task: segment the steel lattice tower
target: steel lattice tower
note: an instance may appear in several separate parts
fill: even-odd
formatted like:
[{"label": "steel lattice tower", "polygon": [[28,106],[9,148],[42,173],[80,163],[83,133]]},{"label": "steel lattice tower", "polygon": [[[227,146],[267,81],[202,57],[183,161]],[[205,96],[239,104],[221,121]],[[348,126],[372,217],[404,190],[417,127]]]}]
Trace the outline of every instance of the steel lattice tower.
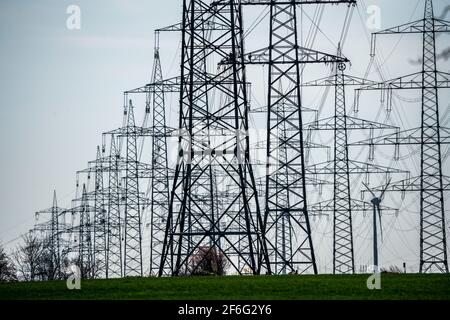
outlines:
[{"label": "steel lattice tower", "polygon": [[151,222],[150,265],[150,275],[158,275],[161,259],[166,225],[167,214],[169,210],[169,178],[167,152],[167,132],[165,112],[165,95],[162,71],[159,53],[159,49],[155,49],[154,62],[152,81],[154,85],[151,93],[153,106],[152,130],[153,128],[152,159],[151,190]]},{"label": "steel lattice tower", "polygon": [[[306,198],[304,140],[303,136],[300,87],[300,68],[298,46],[296,4],[279,5],[275,1],[270,7],[269,81],[268,100],[267,169],[275,172],[267,172],[266,184],[265,231],[268,242],[269,254],[276,273],[287,273],[300,267],[301,274],[311,268],[317,274],[317,269],[312,241]],[[271,233],[275,233],[275,243],[270,243]],[[296,234],[296,238],[292,237],[293,229]],[[273,164],[279,167],[272,169]]]},{"label": "steel lattice tower", "polygon": [[[167,137],[171,136],[175,130],[166,126],[165,121],[165,96],[169,93],[180,93],[180,89],[181,77],[177,77],[163,80],[160,62],[159,47],[159,38],[160,32],[167,31],[182,31],[180,24],[156,30],[155,49],[155,57],[154,68],[152,76],[152,83],[136,89],[127,91],[126,94],[146,94],[146,116],[150,114],[150,106],[153,102],[154,116],[150,128],[145,128],[146,119],[144,125],[140,133],[141,136],[150,136],[156,142],[151,145],[153,150],[152,155],[150,190],[150,194],[155,196],[150,199],[151,217],[152,221],[151,226],[150,273],[154,274],[158,272],[161,260],[162,248],[165,233],[167,214],[170,200],[169,189],[169,179],[173,179],[173,170],[169,170],[167,162]],[[199,172],[203,183],[197,183],[197,186],[191,190],[191,197],[198,199],[204,205],[207,203],[201,199],[210,198],[214,197],[213,186],[214,186],[212,173],[207,174]],[[216,24],[208,24],[205,33],[205,38],[213,30],[221,29],[224,27]],[[205,68],[207,62],[203,62],[203,64],[198,66],[198,70],[203,70],[205,76],[201,79],[206,79],[207,75]],[[172,269],[167,264],[163,274],[170,274]],[[208,102],[206,97],[204,104],[208,108]],[[197,85],[204,80],[196,81]],[[205,210],[213,212],[212,206],[210,210]],[[197,175],[193,170],[192,175]],[[180,205],[175,202],[175,206]],[[206,133],[205,137],[209,137]]]},{"label": "steel lattice tower", "polygon": [[422,102],[422,119],[421,134],[422,138],[421,149],[421,185],[420,204],[421,220],[420,243],[420,272],[426,272],[434,265],[448,273],[449,271],[447,257],[445,221],[442,169],[442,157],[440,141],[440,132],[436,69],[435,25],[432,1],[427,0],[425,9],[423,33],[423,37]]},{"label": "steel lattice tower", "polygon": [[450,178],[443,175],[441,145],[449,143],[450,129],[440,127],[438,99],[438,88],[450,88],[450,74],[438,71],[436,64],[436,54],[435,39],[436,33],[445,32],[450,32],[450,22],[435,18],[433,11],[433,5],[431,0],[426,0],[423,19],[374,33],[373,45],[376,35],[399,34],[421,34],[423,43],[422,71],[417,73],[363,88],[360,90],[374,90],[417,89],[422,91],[421,120],[420,128],[407,130],[394,135],[388,135],[355,143],[354,145],[396,145],[421,145],[421,168],[420,176],[391,184],[387,191],[420,191],[420,272],[427,272],[435,269],[448,273],[448,268],[444,204],[444,190],[450,190],[448,183]]},{"label": "steel lattice tower", "polygon": [[56,193],[55,189],[53,197],[53,204],[51,210],[51,239],[50,241],[51,245],[51,249],[52,259],[54,259],[54,265],[57,266],[57,276],[59,277],[61,274],[61,266],[60,245],[59,222],[59,215],[61,211],[58,207]]},{"label": "steel lattice tower", "polygon": [[270,261],[274,268],[274,273],[284,273],[296,271],[302,273],[310,271],[317,274],[317,269],[313,247],[306,195],[305,148],[302,115],[304,109],[301,104],[300,82],[301,84],[301,64],[312,63],[322,63],[347,62],[347,59],[300,47],[298,41],[297,4],[338,3],[355,3],[355,1],[270,1],[247,0],[242,3],[248,5],[270,5],[270,16],[269,47],[247,54],[245,62],[249,64],[265,64],[269,65],[267,135],[267,161],[265,209],[264,221],[265,233]]},{"label": "steel lattice tower", "polygon": [[51,231],[50,246],[50,250],[52,258],[53,265],[56,266],[56,277],[61,277],[61,256],[60,245],[59,222],[59,215],[61,211],[58,207],[56,193],[54,190],[53,200],[53,204],[51,210]]},{"label": "steel lattice tower", "polygon": [[126,159],[125,182],[125,201],[124,216],[125,222],[124,267],[124,276],[143,276],[142,255],[141,211],[140,204],[138,160],[137,141],[139,133],[135,123],[134,108],[130,100],[127,110],[126,141]]},{"label": "steel lattice tower", "polygon": [[120,206],[121,202],[120,187],[120,171],[119,166],[120,154],[117,148],[115,135],[111,135],[110,151],[109,160],[108,181],[109,185],[108,190],[108,207],[107,230],[108,237],[107,238],[106,278],[115,277],[122,277],[123,273],[122,256],[122,240]]},{"label": "steel lattice tower", "polygon": [[44,225],[39,225],[34,228],[38,230],[46,231],[47,233],[45,241],[48,245],[51,258],[51,262],[53,267],[54,273],[50,278],[57,279],[61,278],[62,274],[61,247],[61,238],[63,231],[60,224],[60,218],[66,211],[65,209],[58,207],[57,197],[56,194],[56,190],[54,190],[53,197],[52,207],[47,209],[36,212],[36,215],[39,216],[45,214],[50,214],[50,221]]},{"label": "steel lattice tower", "polygon": [[[348,131],[353,130],[369,130],[371,133],[376,130],[393,130],[397,132],[399,128],[393,126],[348,116],[346,109],[346,86],[360,86],[372,84],[375,82],[345,74],[346,65],[340,62],[335,69],[334,75],[302,84],[303,87],[312,87],[331,86],[335,87],[334,108],[334,116],[318,120],[305,126],[309,131],[309,138],[312,131],[332,131],[334,135],[334,156],[332,161],[312,165],[307,167],[307,173],[315,175],[333,175],[333,199],[312,205],[312,211],[327,211],[333,213],[333,273],[354,273],[354,254],[353,249],[352,212],[371,210],[371,206],[366,203],[351,198],[350,175],[357,174],[387,174],[408,173],[402,170],[351,160],[348,153]],[[341,55],[340,48],[338,55]]]},{"label": "steel lattice tower", "polygon": [[78,209],[80,217],[79,232],[79,248],[78,265],[80,268],[82,278],[93,278],[93,273],[92,266],[93,268],[92,253],[92,239],[91,216],[91,209],[89,205],[88,197],[85,183],[83,185],[81,203],[80,207]]},{"label": "steel lattice tower", "polygon": [[99,146],[97,148],[97,154],[94,172],[95,176],[94,205],[95,210],[93,228],[94,235],[93,250],[93,261],[97,269],[101,274],[105,274],[106,258],[106,253],[107,235],[106,231],[107,219],[106,214],[105,191],[103,183],[103,178],[104,170],[102,160],[102,153]]},{"label": "steel lattice tower", "polygon": [[[161,277],[166,266],[172,267],[171,274],[177,275],[183,272],[194,273],[198,267],[199,263],[192,264],[192,258],[199,249],[207,248],[223,254],[229,261],[236,272],[243,273],[243,270],[235,265],[240,258],[253,274],[259,274],[265,251],[261,231],[262,220],[259,210],[253,174],[249,161],[248,112],[248,103],[242,52],[242,26],[241,6],[235,1],[217,2],[211,7],[201,0],[185,0],[183,4],[181,77],[179,132],[179,155],[170,202],[168,222],[165,235],[163,255],[159,273]],[[205,174],[211,179],[212,165],[221,170],[226,178],[226,184],[239,190],[215,216],[203,208],[217,207],[213,195],[205,193],[203,197],[191,197],[192,190],[206,187],[199,184],[204,182]],[[217,75],[207,75],[204,71],[204,64],[214,57],[219,58],[229,57],[234,61],[229,66],[221,69]],[[222,28],[205,37],[205,29],[215,21],[220,21]],[[243,250],[237,250],[239,240],[243,235],[247,239],[247,245]],[[223,95],[223,99],[214,103],[207,100],[214,93]],[[212,131],[224,139],[206,139]],[[179,210],[173,203],[180,203]]]},{"label": "steel lattice tower", "polygon": [[345,88],[344,73],[345,65],[339,64],[336,69],[337,69],[335,81],[335,113],[334,166],[334,183],[333,194],[334,198],[333,235],[333,272],[335,272],[343,266],[354,272],[354,260],[352,224],[351,197],[348,157],[347,132],[345,98]]}]

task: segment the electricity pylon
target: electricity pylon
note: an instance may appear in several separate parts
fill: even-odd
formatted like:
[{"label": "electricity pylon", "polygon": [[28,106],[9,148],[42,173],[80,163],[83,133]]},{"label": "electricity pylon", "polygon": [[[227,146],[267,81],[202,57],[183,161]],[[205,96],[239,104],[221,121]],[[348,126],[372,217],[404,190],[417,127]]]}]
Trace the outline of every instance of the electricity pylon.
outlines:
[{"label": "electricity pylon", "polygon": [[[111,169],[113,164],[109,156],[105,156],[106,149],[104,144],[101,149],[98,145],[96,160],[88,162],[88,168],[83,170],[77,171],[77,181],[80,174],[86,174],[88,182],[94,174],[94,190],[86,193],[85,197],[87,201],[93,202],[92,239],[92,263],[95,267],[95,277],[102,278],[109,277],[108,271],[109,231],[109,216],[108,209],[114,209],[109,203],[110,200],[114,201],[114,199],[110,199],[114,192],[118,192],[118,189],[114,191],[110,190],[110,186],[104,183],[104,179],[107,173],[109,180],[111,177]],[[81,199],[75,199],[75,201],[81,201]],[[115,182],[113,180],[108,183]]]},{"label": "electricity pylon", "polygon": [[167,214],[169,210],[169,177],[167,147],[167,134],[165,102],[165,95],[159,49],[159,47],[156,47],[154,57],[154,63],[152,79],[153,89],[150,94],[153,108],[152,127],[153,130],[151,170],[152,170],[150,183],[151,185],[151,194],[150,198],[151,204],[150,210],[151,218],[151,227],[150,256],[150,275],[158,275],[162,254],[164,237],[165,233]]},{"label": "electricity pylon", "polygon": [[78,265],[80,269],[81,274],[81,278],[93,278],[95,274],[94,270],[95,266],[92,257],[92,234],[91,213],[93,208],[89,205],[89,201],[88,199],[86,186],[84,183],[83,186],[80,206],[73,209],[70,211],[79,213],[79,226],[78,249]]},{"label": "electricity pylon", "polygon": [[139,189],[139,177],[137,141],[139,136],[138,129],[135,124],[134,109],[132,102],[129,100],[127,111],[126,138],[126,158],[125,181],[125,186],[124,222],[125,226],[124,235],[125,240],[124,247],[124,276],[143,276],[142,253],[141,207],[142,201]]},{"label": "electricity pylon", "polygon": [[[111,150],[110,169],[113,176],[113,189],[117,188],[120,183],[119,173],[123,171],[124,179],[124,187],[119,187],[118,191],[111,190],[113,199],[114,210],[120,210],[120,205],[123,205],[123,218],[118,211],[113,213],[113,222],[115,229],[115,263],[117,266],[119,256],[118,239],[123,237],[123,253],[120,248],[120,254],[123,258],[123,276],[143,276],[142,243],[142,212],[148,203],[140,189],[140,179],[150,177],[150,166],[139,162],[138,139],[144,136],[145,129],[136,125],[133,102],[127,99],[128,95],[125,92],[124,99],[124,126],[118,129],[103,134],[106,135],[111,135],[111,139],[121,139],[125,140],[124,158],[120,157],[121,149],[116,140],[112,146],[115,150],[117,161],[112,159],[114,158],[114,149]],[[117,193],[121,195],[117,201]]]},{"label": "electricity pylon", "polygon": [[269,66],[268,92],[267,109],[268,113],[267,128],[267,155],[265,197],[264,229],[270,263],[273,267],[273,271],[278,274],[285,274],[289,272],[297,272],[304,273],[309,272],[318,273],[316,264],[307,204],[304,135],[302,115],[304,108],[301,103],[301,94],[299,85],[301,81],[301,64],[318,63],[330,63],[347,62],[347,59],[300,47],[298,40],[297,5],[302,4],[335,3],[343,3],[354,4],[354,1],[242,1],[246,5],[270,5],[270,16],[269,47],[245,54],[245,64],[265,64]]},{"label": "electricity pylon", "polygon": [[421,112],[422,116],[420,128],[411,129],[397,133],[374,138],[358,142],[352,145],[368,145],[372,148],[376,145],[393,145],[397,148],[402,145],[420,145],[421,150],[420,155],[420,176],[410,179],[392,183],[386,191],[420,191],[420,273],[436,270],[448,273],[447,249],[445,223],[445,209],[444,190],[449,190],[448,183],[449,177],[444,176],[442,170],[442,145],[450,143],[450,129],[441,127],[440,125],[438,99],[438,89],[445,88],[450,88],[450,74],[438,71],[436,65],[436,50],[435,41],[436,33],[450,32],[450,22],[434,17],[432,0],[425,0],[424,18],[419,20],[374,33],[372,44],[372,55],[375,51],[374,45],[377,35],[402,34],[421,34],[423,42],[422,71],[417,73],[401,77],[361,88],[360,90],[386,90],[390,91],[400,89],[414,89],[421,90],[422,94]]},{"label": "electricity pylon", "polygon": [[[184,272],[191,274],[197,271],[204,259],[195,259],[197,252],[206,248],[206,255],[211,252],[223,255],[230,263],[235,272],[243,273],[243,268],[236,266],[239,260],[255,274],[260,273],[261,267],[265,260],[265,244],[262,237],[262,220],[259,209],[253,174],[249,159],[248,114],[248,95],[245,77],[245,67],[243,63],[242,14],[239,2],[232,1],[224,3],[220,1],[210,7],[205,1],[195,0],[185,0],[183,4],[181,80],[179,127],[179,152],[171,195],[163,248],[163,255],[159,272],[160,277],[167,265],[174,276]],[[205,179],[213,179],[212,170],[220,170],[225,177],[224,184],[216,184],[216,188],[228,186],[235,187],[238,191],[228,199],[230,203],[213,214],[208,209],[217,208],[215,193],[220,190],[206,190],[213,182],[204,185]],[[211,76],[206,73],[209,61],[213,58],[231,57],[233,63]],[[220,21],[221,26],[220,31],[209,27],[213,21]],[[246,238],[246,246],[240,250],[236,249],[242,239]],[[195,197],[190,196],[192,190],[204,190]],[[213,92],[220,96],[214,99]],[[180,203],[179,209],[174,203]]]},{"label": "electricity pylon", "polygon": [[50,278],[54,279],[58,279],[62,277],[62,261],[61,257],[62,243],[62,235],[64,231],[64,227],[60,221],[61,219],[67,211],[67,210],[58,206],[57,198],[56,194],[56,190],[54,190],[53,197],[53,202],[51,207],[47,209],[39,211],[35,213],[36,217],[39,217],[43,215],[50,215],[50,220],[43,224],[38,225],[34,228],[46,232],[44,242],[48,247],[51,258],[51,262],[53,273]]},{"label": "electricity pylon", "polygon": [[106,274],[106,278],[115,277],[122,277],[123,273],[122,237],[123,232],[122,228],[121,205],[121,171],[119,166],[120,154],[117,148],[117,143],[115,135],[112,133],[111,138],[109,159],[108,182],[108,208],[107,231],[108,236],[107,241]]},{"label": "electricity pylon", "polygon": [[[105,142],[110,135],[111,146],[109,156],[102,159],[104,170],[108,172],[109,178],[109,187],[107,191],[109,213],[108,220],[108,276],[143,276],[142,245],[142,212],[151,205],[151,200],[146,198],[145,193],[140,191],[141,180],[153,178],[152,165],[139,161],[141,150],[138,146],[138,140],[154,136],[154,129],[146,125],[150,111],[151,94],[155,85],[151,84],[135,90],[125,91],[124,96],[125,105],[124,112],[124,123],[122,127],[103,134]],[[133,103],[128,98],[130,93],[143,93],[147,94],[144,126],[136,126]],[[121,142],[125,142],[125,151],[122,147]]]},{"label": "electricity pylon", "polygon": [[[358,201],[351,199],[350,175],[389,174],[407,173],[404,171],[349,159],[348,144],[348,132],[355,130],[369,130],[372,136],[374,130],[390,130],[399,131],[398,127],[357,118],[347,115],[346,104],[346,86],[360,86],[374,84],[374,82],[345,74],[346,65],[340,62],[335,68],[334,75],[302,84],[303,87],[317,87],[334,86],[335,90],[334,109],[334,116],[316,121],[304,126],[310,131],[334,131],[334,158],[330,161],[309,166],[306,173],[317,175],[333,175],[333,201],[326,200],[313,206],[324,211],[328,204],[333,206],[333,273],[355,273],[354,260],[352,216],[352,212],[359,211],[366,207]],[[337,54],[341,55],[340,50]]]},{"label": "electricity pylon", "polygon": [[99,146],[97,148],[97,154],[94,172],[95,176],[94,195],[94,209],[95,207],[93,226],[93,234],[94,238],[93,245],[93,260],[98,271],[98,277],[103,277],[106,270],[106,254],[107,234],[106,230],[107,220],[105,197],[106,196],[103,181],[104,169],[101,161],[102,159],[102,153]]}]

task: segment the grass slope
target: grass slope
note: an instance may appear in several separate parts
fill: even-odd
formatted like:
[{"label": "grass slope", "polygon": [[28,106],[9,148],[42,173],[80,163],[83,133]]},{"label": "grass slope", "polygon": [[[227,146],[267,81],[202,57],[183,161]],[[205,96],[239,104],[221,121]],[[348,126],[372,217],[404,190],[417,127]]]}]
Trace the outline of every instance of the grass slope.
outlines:
[{"label": "grass slope", "polygon": [[0,300],[20,299],[183,299],[285,299],[291,300],[304,299],[441,299],[450,300],[450,276],[445,274],[429,274],[425,275],[415,274],[382,274],[381,282],[382,290],[368,290],[366,286],[367,275],[328,275],[268,276],[260,276],[196,277],[162,278],[131,278],[104,280],[82,280],[81,285],[81,290],[68,290],[65,281],[6,283],[0,283]]}]

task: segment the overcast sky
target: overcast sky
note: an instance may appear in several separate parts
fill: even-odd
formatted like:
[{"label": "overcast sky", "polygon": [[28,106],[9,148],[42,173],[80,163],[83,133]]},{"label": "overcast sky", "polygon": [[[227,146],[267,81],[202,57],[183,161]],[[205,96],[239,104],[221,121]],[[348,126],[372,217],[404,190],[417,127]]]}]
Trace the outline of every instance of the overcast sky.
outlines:
[{"label": "overcast sky", "polygon": [[[149,81],[152,64],[154,29],[176,23],[181,19],[181,0],[156,1],[152,0],[0,0],[0,89],[1,95],[0,120],[1,175],[0,194],[0,241],[11,247],[17,244],[14,240],[34,225],[34,212],[51,206],[53,188],[57,190],[59,203],[67,208],[75,193],[75,172],[85,167],[87,162],[95,157],[96,146],[101,143],[101,133],[120,126],[122,117],[123,91],[143,85]],[[379,6],[381,15],[380,28],[386,28],[422,18],[424,0],[363,0],[353,14],[349,34],[344,46],[344,54],[352,60],[351,73],[363,77],[369,61],[368,30],[365,25],[368,15],[364,8],[374,5]],[[417,71],[419,67],[411,62],[419,57],[421,50],[420,38],[404,36],[384,38],[379,44],[380,59],[387,74],[393,77]],[[347,8],[330,6],[325,9],[320,32],[315,43],[316,49],[334,53]],[[177,75],[179,63],[179,34],[167,34],[161,39],[163,70],[167,76]],[[414,265],[418,252],[407,243],[390,252],[381,253],[386,259],[395,263],[405,260]],[[401,241],[416,241],[418,222],[413,216],[402,222],[385,222],[394,226],[393,233],[404,231],[412,234]],[[66,25],[69,16],[66,12],[69,5],[77,5],[81,10],[81,30],[69,30]],[[255,49],[268,41],[264,22],[246,40],[249,48]],[[416,104],[405,121],[412,127],[418,124],[418,105]],[[246,9],[246,26],[251,25],[262,9]],[[442,15],[450,0],[434,0],[436,16]],[[368,221],[357,230],[362,242],[370,238]],[[370,246],[363,244],[359,246],[360,263],[367,262]],[[366,107],[363,115],[373,119],[379,105]],[[438,38],[438,51],[442,51],[449,42],[449,35]],[[264,96],[256,84],[255,104],[263,104]],[[307,102],[315,105],[321,93],[304,97]],[[329,258],[319,257],[323,270],[328,270]],[[441,60],[440,69],[449,72],[450,61]],[[304,21],[306,25],[313,10],[305,9]],[[321,74],[314,70],[314,74],[305,74],[305,78],[313,79]],[[249,70],[250,75],[264,74],[259,70]],[[379,75],[372,70],[369,75],[379,81]],[[171,113],[171,123],[176,122],[176,116]],[[442,106],[444,112],[448,107],[448,100]],[[330,70],[325,70],[321,76],[326,76]],[[325,233],[324,237],[330,240],[330,234]],[[417,98],[417,93],[407,98]],[[394,237],[392,241],[396,243],[400,241]],[[446,18],[450,21],[450,11]]]}]

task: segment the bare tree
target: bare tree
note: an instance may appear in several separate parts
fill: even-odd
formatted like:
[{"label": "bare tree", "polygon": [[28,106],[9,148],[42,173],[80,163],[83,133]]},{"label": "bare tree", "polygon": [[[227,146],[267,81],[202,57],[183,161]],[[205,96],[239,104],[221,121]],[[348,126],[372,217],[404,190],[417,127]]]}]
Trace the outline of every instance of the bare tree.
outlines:
[{"label": "bare tree", "polygon": [[98,278],[101,272],[100,268],[98,267],[101,265],[98,261],[96,262],[91,261],[89,264],[85,263],[81,263],[80,259],[79,258],[72,260],[72,264],[76,265],[80,270],[82,279],[91,279]]},{"label": "bare tree", "polygon": [[23,236],[23,244],[18,247],[13,256],[16,267],[18,273],[18,277],[22,280],[29,281],[39,280],[41,273],[42,269],[41,265],[43,253],[43,243],[31,232]]},{"label": "bare tree", "polygon": [[16,271],[14,265],[10,259],[7,255],[3,247],[0,244],[0,282],[8,282],[17,280]]},{"label": "bare tree", "polygon": [[191,257],[189,261],[189,273],[195,275],[224,275],[229,265],[229,262],[225,255],[214,247],[204,246],[200,246],[196,251]]},{"label": "bare tree", "polygon": [[41,280],[54,280],[60,277],[59,271],[61,268],[60,263],[58,260],[57,253],[52,251],[50,245],[44,241],[42,244],[42,249],[40,257],[38,261],[37,274]]}]

